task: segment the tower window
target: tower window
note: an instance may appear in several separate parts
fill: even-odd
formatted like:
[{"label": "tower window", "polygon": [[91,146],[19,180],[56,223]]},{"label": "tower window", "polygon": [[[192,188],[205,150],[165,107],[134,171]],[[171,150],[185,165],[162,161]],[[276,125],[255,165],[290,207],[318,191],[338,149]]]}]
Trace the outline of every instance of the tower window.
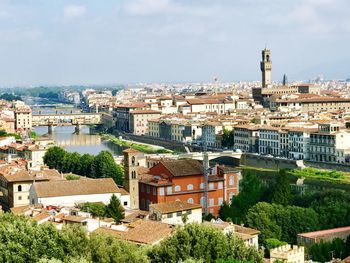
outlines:
[{"label": "tower window", "polygon": [[133,156],[132,159],[132,165],[135,165],[135,160],[136,162],[135,157],[136,156]]},{"label": "tower window", "polygon": [[22,190],[22,186],[20,185],[18,185],[18,192],[21,192]]}]

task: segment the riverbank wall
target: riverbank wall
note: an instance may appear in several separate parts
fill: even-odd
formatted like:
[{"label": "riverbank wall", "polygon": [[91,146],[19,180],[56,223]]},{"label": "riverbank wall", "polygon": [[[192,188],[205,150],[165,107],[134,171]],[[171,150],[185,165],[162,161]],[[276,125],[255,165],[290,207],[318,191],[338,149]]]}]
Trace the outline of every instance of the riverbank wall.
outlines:
[{"label": "riverbank wall", "polygon": [[240,164],[243,165],[253,167],[268,169],[272,169],[276,170],[283,169],[297,169],[304,168],[303,160],[297,160],[281,159],[270,157],[259,155],[247,153],[243,153],[241,159]]}]

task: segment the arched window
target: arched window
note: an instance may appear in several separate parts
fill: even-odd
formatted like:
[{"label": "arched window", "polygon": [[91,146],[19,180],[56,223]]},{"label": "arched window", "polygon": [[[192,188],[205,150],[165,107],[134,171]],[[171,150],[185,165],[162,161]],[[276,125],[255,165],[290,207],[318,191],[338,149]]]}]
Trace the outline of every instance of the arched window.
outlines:
[{"label": "arched window", "polygon": [[135,156],[133,156],[132,159],[132,165],[135,165]]},{"label": "arched window", "polygon": [[187,202],[193,204],[194,202],[193,198],[188,198]]},{"label": "arched window", "polygon": [[21,192],[22,190],[22,186],[20,185],[18,185],[18,192]]},{"label": "arched window", "polygon": [[193,184],[188,184],[187,186],[187,190],[193,190]]},{"label": "arched window", "polygon": [[136,179],[136,171],[132,171],[131,174],[132,175],[132,179]]},{"label": "arched window", "polygon": [[230,176],[229,181],[229,185],[233,186],[234,184],[234,177],[232,176]]},{"label": "arched window", "polygon": [[175,185],[175,192],[177,192],[181,191],[181,186],[177,185],[176,187]]}]

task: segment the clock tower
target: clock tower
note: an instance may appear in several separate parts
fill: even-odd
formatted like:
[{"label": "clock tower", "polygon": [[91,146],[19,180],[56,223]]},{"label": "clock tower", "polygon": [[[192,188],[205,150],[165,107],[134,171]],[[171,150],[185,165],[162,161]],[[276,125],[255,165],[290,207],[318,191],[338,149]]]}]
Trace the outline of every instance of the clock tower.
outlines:
[{"label": "clock tower", "polygon": [[265,48],[266,49],[262,50],[262,60],[260,64],[262,73],[262,87],[265,88],[269,85],[271,84],[271,72],[272,68],[271,55],[271,51]]}]

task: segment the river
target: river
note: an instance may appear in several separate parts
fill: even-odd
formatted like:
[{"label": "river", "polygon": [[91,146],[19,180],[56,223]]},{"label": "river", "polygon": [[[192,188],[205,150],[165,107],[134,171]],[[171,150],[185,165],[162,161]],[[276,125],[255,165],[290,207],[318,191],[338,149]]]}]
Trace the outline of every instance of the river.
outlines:
[{"label": "river", "polygon": [[89,126],[84,126],[79,134],[75,134],[75,126],[64,126],[54,127],[52,134],[50,135],[47,134],[48,130],[49,129],[45,126],[42,127],[35,127],[34,130],[39,136],[51,136],[55,141],[57,145],[65,149],[70,152],[77,152],[81,154],[85,154],[86,153],[95,155],[104,150],[110,151],[114,155],[122,155],[122,147],[111,142],[102,139],[100,135],[89,134]]},{"label": "river", "polygon": [[[122,155],[122,147],[113,143],[109,141],[102,140],[101,136],[99,135],[90,134],[88,126],[83,126],[81,131],[79,134],[75,134],[75,126],[62,126],[54,127],[53,131],[51,135],[48,134],[48,128],[45,126],[41,127],[35,127],[34,130],[38,136],[47,136],[54,139],[57,145],[61,147],[70,152],[77,152],[81,154],[85,154],[86,153],[90,154],[95,155],[104,150],[110,151],[114,155]],[[33,108],[33,114],[44,113],[62,113],[81,112],[81,110],[71,105],[63,105],[59,104],[59,107],[54,107],[54,103],[52,106],[39,106],[43,104],[47,105],[47,101],[40,98],[28,98],[24,101]]]}]

